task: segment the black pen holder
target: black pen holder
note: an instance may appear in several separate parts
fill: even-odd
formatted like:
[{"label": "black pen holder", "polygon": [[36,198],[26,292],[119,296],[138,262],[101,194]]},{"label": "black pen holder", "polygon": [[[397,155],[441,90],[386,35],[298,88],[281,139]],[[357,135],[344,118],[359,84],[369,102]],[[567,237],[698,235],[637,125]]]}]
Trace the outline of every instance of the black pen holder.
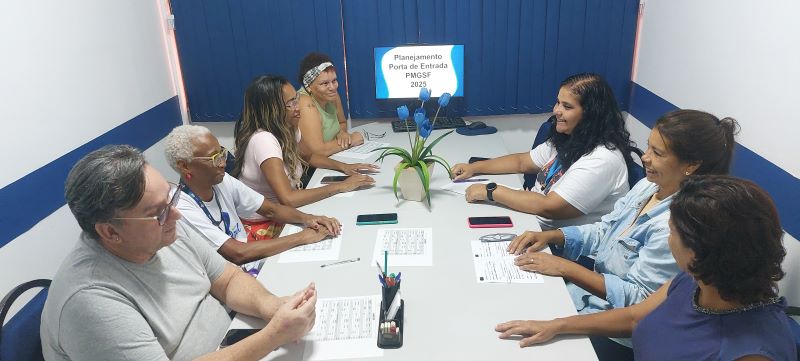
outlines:
[{"label": "black pen holder", "polygon": [[[393,318],[387,320],[388,311],[393,300],[399,289],[399,283],[391,287],[382,287],[382,298],[379,315],[377,346],[384,349],[394,349],[402,347],[404,327],[403,321],[404,317],[404,300],[400,300],[400,305],[398,310]],[[387,325],[394,321],[394,328]]]}]

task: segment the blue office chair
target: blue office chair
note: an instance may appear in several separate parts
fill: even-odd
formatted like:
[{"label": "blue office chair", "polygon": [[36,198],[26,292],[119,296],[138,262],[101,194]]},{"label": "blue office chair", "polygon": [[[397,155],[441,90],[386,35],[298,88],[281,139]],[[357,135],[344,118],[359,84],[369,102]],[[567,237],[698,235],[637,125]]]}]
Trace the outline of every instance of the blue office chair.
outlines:
[{"label": "blue office chair", "polygon": [[[553,115],[539,127],[531,149],[533,149],[547,140],[550,134],[550,130],[555,121],[555,116]],[[525,173],[524,176],[523,189],[527,190],[531,190],[535,184],[536,178],[536,173]]]},{"label": "blue office chair", "polygon": [[41,315],[51,281],[46,279],[38,279],[21,284],[14,288],[5,296],[0,304],[0,326],[5,322],[5,318],[15,300],[27,291],[34,288],[43,288],[9,320],[9,322],[0,328],[0,361],[20,360],[25,361],[43,360],[40,335]]}]

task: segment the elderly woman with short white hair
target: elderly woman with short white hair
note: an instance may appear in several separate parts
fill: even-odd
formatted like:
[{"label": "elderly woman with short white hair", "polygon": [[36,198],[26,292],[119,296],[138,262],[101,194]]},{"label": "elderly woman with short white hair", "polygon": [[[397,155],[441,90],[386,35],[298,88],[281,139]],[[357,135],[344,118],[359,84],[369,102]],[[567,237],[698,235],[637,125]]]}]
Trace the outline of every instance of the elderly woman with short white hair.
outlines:
[{"label": "elderly woman with short white hair", "polygon": [[[165,151],[168,162],[181,176],[182,192],[176,208],[183,214],[181,220],[204,236],[210,245],[228,260],[244,267],[253,274],[258,272],[259,262],[253,262],[279,253],[299,245],[314,243],[340,233],[341,226],[337,219],[306,214],[290,207],[271,202],[224,171],[228,152],[207,128],[194,125],[184,125],[174,128],[166,139]],[[265,241],[254,242],[262,237],[249,237],[239,217],[257,214],[275,222],[303,224],[307,228],[298,233]]]}]

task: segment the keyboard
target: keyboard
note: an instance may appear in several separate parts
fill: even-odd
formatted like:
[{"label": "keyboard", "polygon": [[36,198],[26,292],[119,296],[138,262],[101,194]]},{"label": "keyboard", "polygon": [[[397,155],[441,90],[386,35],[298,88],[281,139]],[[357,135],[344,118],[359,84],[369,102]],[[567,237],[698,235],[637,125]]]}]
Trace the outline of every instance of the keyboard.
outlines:
[{"label": "keyboard", "polygon": [[[466,126],[465,121],[460,117],[439,117],[434,124],[434,130],[441,129],[448,129],[462,127]],[[407,121],[396,120],[392,122],[392,128],[394,132],[416,132],[416,124],[411,118]]]}]

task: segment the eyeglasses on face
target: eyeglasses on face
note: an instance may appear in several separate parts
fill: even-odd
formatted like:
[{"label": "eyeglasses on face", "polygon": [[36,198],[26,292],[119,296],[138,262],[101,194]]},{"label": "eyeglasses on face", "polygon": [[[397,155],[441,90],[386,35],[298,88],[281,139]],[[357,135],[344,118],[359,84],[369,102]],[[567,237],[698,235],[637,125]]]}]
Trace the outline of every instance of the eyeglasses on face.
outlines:
[{"label": "eyeglasses on face", "polygon": [[180,197],[180,193],[183,187],[183,184],[176,184],[169,181],[170,187],[170,192],[174,191],[174,192],[167,206],[162,210],[161,210],[157,216],[143,217],[119,217],[111,218],[114,220],[157,220],[159,226],[163,226],[165,223],[172,208],[176,206],[178,201]]},{"label": "eyeglasses on face", "polygon": [[221,167],[225,166],[229,152],[225,147],[221,147],[220,151],[213,154],[209,157],[194,157],[191,159],[210,160],[213,166],[217,167]]},{"label": "eyeglasses on face", "polygon": [[299,98],[300,94],[296,92],[295,97],[294,97],[290,99],[285,103],[285,107],[291,109],[297,107],[299,104]]}]

